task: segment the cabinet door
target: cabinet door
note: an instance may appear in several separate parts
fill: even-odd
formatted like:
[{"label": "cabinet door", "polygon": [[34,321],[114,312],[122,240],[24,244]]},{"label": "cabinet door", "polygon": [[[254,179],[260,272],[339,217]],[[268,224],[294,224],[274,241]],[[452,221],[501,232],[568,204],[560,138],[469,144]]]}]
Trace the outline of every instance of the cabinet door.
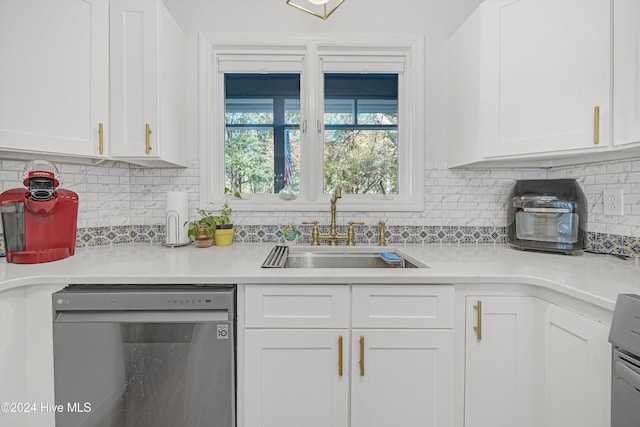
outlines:
[{"label": "cabinet door", "polygon": [[[158,49],[159,5],[156,0],[111,0],[111,32],[110,36],[111,60],[111,154],[116,157],[157,156],[158,150],[155,145],[158,135]],[[154,141],[151,151],[147,152],[147,123],[152,133],[148,137]]]},{"label": "cabinet door", "polygon": [[351,427],[387,427],[392,426],[415,427],[447,427],[453,425],[454,341],[453,330],[352,330],[352,370]]},{"label": "cabinet door", "polygon": [[23,411],[0,412],[0,425],[15,427],[38,426],[55,426],[55,412],[41,409],[48,402],[55,402],[54,393],[52,306],[51,294],[61,289],[62,285],[38,285],[34,284],[27,287],[20,287],[0,292],[0,402],[8,402],[33,405]]},{"label": "cabinet door", "polygon": [[493,427],[532,426],[533,392],[533,299],[529,297],[488,297],[468,296],[466,302],[465,353],[465,427]]},{"label": "cabinet door", "polygon": [[640,142],[640,0],[614,0],[613,5],[614,21],[613,32],[613,115],[613,141],[615,145],[622,145],[631,143]]},{"label": "cabinet door", "polygon": [[[607,131],[609,108],[610,56],[610,0],[490,0],[484,3],[483,30],[483,71],[484,107],[487,113],[483,118],[485,156],[492,156],[548,152],[571,149],[603,147],[608,144]],[[599,107],[599,145],[595,145],[595,107]]]},{"label": "cabinet door", "polygon": [[111,64],[111,156],[146,166],[186,166],[185,138],[186,134],[186,80],[185,76],[186,52],[186,37],[161,0],[111,0]]},{"label": "cabinet door", "polygon": [[[61,1],[39,0],[0,0],[0,103],[0,150],[37,152],[76,156],[97,157],[107,156],[105,144],[108,140],[109,28],[109,0],[71,0]],[[102,150],[100,142],[99,123],[103,123]]]},{"label": "cabinet door", "polygon": [[[348,330],[260,330],[250,329],[245,331],[245,375],[246,379],[244,401],[245,426],[258,427],[347,427],[349,414],[348,401],[349,356],[348,347]],[[343,344],[341,355],[339,341],[341,336]],[[342,360],[342,372],[340,372],[340,360]]]},{"label": "cabinet door", "polygon": [[605,427],[610,425],[611,361],[611,347],[608,341],[609,326],[555,305],[540,301],[538,306],[543,318],[542,369],[541,378],[544,382],[541,405],[538,411],[545,419],[537,421],[537,425],[543,425],[547,427]]}]

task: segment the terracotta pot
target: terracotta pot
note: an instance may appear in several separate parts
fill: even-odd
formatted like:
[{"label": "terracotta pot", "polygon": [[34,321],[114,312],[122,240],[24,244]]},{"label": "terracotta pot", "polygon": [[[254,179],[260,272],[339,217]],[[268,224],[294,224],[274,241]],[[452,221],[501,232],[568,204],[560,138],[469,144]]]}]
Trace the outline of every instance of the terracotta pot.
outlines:
[{"label": "terracotta pot", "polygon": [[199,234],[198,235],[194,241],[195,246],[201,248],[209,247],[212,246],[213,242],[213,235],[206,235],[206,234],[203,228],[198,228],[197,233]]},{"label": "terracotta pot", "polygon": [[210,237],[201,237],[203,238],[197,237],[194,241],[194,245],[199,248],[203,248],[212,246],[213,242],[213,236],[208,236]]}]

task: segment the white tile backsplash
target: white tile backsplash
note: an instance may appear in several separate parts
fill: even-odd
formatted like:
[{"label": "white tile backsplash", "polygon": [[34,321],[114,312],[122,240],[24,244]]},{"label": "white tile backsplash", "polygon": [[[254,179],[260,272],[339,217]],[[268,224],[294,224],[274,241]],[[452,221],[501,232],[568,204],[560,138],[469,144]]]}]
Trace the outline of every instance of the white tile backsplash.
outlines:
[{"label": "white tile backsplash", "polygon": [[[509,168],[497,169],[449,170],[444,162],[426,162],[424,178],[425,192],[425,210],[421,212],[386,212],[356,213],[352,215],[372,224],[383,218],[389,225],[436,226],[480,226],[501,227],[506,225],[506,204],[510,188],[516,179],[567,178],[578,178],[589,202],[589,231],[640,237],[640,159],[629,160],[597,163],[547,169],[538,168],[522,169]],[[188,191],[189,203],[192,214],[198,205],[199,189],[199,169],[197,160],[191,160],[186,169],[164,169],[142,168],[119,162],[107,162],[102,165],[89,166],[68,164],[57,164],[61,171],[62,187],[79,193],[80,203],[78,228],[123,225],[147,225],[164,224],[164,201],[166,192],[172,190]],[[319,212],[234,212],[235,222],[242,225],[278,225],[297,224],[313,218],[327,224],[330,218],[328,210]],[[3,160],[0,164],[0,184],[3,191],[10,188],[22,187],[21,174],[25,161]],[[624,216],[608,216],[603,214],[602,195],[605,188],[622,188],[624,192]],[[349,218],[349,212],[341,212],[341,218]]]},{"label": "white tile backsplash", "polygon": [[[640,158],[633,159],[553,168],[548,171],[548,178],[577,178],[587,197],[589,205],[589,231],[627,236],[640,237],[640,186]],[[623,189],[624,215],[620,216],[604,215],[603,202],[603,193],[605,189],[619,189]]]}]

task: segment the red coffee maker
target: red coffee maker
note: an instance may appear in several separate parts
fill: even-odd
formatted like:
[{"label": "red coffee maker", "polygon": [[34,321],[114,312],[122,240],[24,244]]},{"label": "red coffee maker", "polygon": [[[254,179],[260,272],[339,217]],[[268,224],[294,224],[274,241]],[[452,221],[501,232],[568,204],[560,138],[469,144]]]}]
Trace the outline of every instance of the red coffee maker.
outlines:
[{"label": "red coffee maker", "polygon": [[73,255],[75,251],[78,203],[78,196],[75,192],[58,188],[60,183],[58,169],[48,161],[37,160],[28,163],[23,172],[23,182],[27,189],[22,188],[10,189],[0,194],[0,203],[7,261],[11,263],[30,264],[60,260]]}]

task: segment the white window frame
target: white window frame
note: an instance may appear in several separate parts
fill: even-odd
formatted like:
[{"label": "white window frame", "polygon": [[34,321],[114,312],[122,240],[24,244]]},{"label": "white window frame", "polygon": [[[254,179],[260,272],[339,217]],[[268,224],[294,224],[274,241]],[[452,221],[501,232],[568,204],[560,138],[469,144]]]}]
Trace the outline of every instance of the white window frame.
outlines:
[{"label": "white window frame", "polygon": [[199,37],[199,104],[200,206],[206,208],[210,202],[219,206],[224,199],[224,161],[225,109],[224,72],[218,69],[221,60],[225,63],[223,71],[252,72],[295,72],[297,66],[301,67],[301,186],[297,200],[284,201],[276,194],[247,194],[240,200],[229,200],[232,208],[241,211],[325,211],[331,195],[323,194],[322,161],[313,159],[323,159],[323,115],[324,106],[323,71],[372,72],[403,70],[399,74],[398,168],[399,194],[387,195],[342,194],[340,209],[344,211],[422,211],[424,207],[424,43],[422,35],[326,35],[318,36],[300,35],[201,33]]}]

